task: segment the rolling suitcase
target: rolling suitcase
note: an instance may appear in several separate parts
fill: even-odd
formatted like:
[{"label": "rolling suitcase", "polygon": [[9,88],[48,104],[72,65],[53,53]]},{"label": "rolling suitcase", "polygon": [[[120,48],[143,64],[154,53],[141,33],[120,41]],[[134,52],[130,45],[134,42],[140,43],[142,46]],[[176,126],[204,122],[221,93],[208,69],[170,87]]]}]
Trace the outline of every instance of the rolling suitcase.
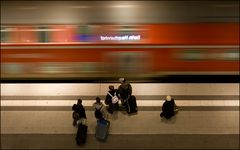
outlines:
[{"label": "rolling suitcase", "polygon": [[136,97],[132,95],[133,96],[129,96],[131,97],[127,100],[127,112],[128,114],[137,113],[138,111],[136,100]]},{"label": "rolling suitcase", "polygon": [[88,126],[81,124],[79,124],[78,127],[76,139],[76,141],[78,145],[85,144],[87,136],[87,132]]},{"label": "rolling suitcase", "polygon": [[103,141],[105,141],[108,135],[110,124],[111,123],[107,120],[103,119],[99,119],[97,122],[96,132],[95,136],[98,140]]}]

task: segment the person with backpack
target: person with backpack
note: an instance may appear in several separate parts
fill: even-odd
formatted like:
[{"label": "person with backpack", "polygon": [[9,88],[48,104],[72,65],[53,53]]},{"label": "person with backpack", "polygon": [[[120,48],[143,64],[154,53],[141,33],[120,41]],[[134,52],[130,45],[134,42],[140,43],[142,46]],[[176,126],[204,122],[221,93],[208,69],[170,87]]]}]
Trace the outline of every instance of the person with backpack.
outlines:
[{"label": "person with backpack", "polygon": [[119,105],[118,103],[119,99],[117,95],[118,95],[117,90],[116,88],[115,90],[113,85],[110,85],[109,88],[108,94],[106,95],[105,104],[108,105],[107,111],[111,114],[113,114],[114,111],[119,109]]},{"label": "person with backpack", "polygon": [[82,99],[79,98],[76,105],[75,103],[72,107],[73,112],[72,114],[73,122],[73,126],[76,126],[77,125],[77,121],[82,118],[86,118],[85,119],[87,118],[86,115],[85,109],[83,105],[82,104]]},{"label": "person with backpack", "polygon": [[98,97],[96,97],[96,101],[93,105],[95,111],[94,114],[96,119],[103,119],[101,118],[107,119],[107,116],[106,109],[103,103],[102,103],[100,98]]},{"label": "person with backpack", "polygon": [[105,141],[108,135],[110,125],[110,121],[106,119],[108,119],[108,118],[106,109],[103,103],[102,103],[100,98],[98,97],[96,97],[96,101],[93,105],[93,106],[95,110],[94,115],[95,113],[95,117],[97,120],[96,128],[95,132],[95,136],[98,140]]},{"label": "person with backpack", "polygon": [[127,79],[123,78],[120,78],[119,80],[121,84],[118,88],[118,93],[120,94],[118,94],[121,100],[122,105],[125,106],[128,104],[126,103],[129,98],[131,97],[132,93],[132,87],[130,83],[125,80]]}]

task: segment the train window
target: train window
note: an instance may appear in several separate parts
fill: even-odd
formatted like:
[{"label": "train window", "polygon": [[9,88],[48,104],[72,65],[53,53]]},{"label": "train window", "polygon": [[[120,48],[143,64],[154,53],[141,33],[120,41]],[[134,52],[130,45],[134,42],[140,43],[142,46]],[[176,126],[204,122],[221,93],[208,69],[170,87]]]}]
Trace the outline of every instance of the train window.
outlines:
[{"label": "train window", "polygon": [[10,32],[7,27],[1,27],[1,43],[9,43],[10,33]]},{"label": "train window", "polygon": [[182,50],[176,53],[175,57],[178,59],[182,60],[191,61],[206,61],[204,60],[211,61],[235,61],[239,60],[239,49],[235,49],[231,50],[227,49],[210,49],[210,50],[205,49],[201,49],[199,50]]},{"label": "train window", "polygon": [[224,50],[218,51],[210,54],[209,57],[213,60],[218,60],[231,61],[235,61],[239,60],[239,51],[238,49],[228,50],[230,49],[226,49]]},{"label": "train window", "polygon": [[128,35],[141,34],[144,29],[139,25],[138,26],[134,25],[122,25],[124,26],[120,26],[119,29],[118,28],[120,34],[123,35]]},{"label": "train window", "polygon": [[120,27],[119,31],[120,35],[125,35],[134,34],[133,31],[132,27],[130,26],[120,26]]},{"label": "train window", "polygon": [[79,33],[82,35],[89,35],[90,33],[90,29],[88,25],[83,25],[79,27]]},{"label": "train window", "polygon": [[48,27],[44,26],[40,26],[42,27],[38,27],[37,31],[38,37],[38,42],[42,43],[46,43],[49,42],[49,31]]},{"label": "train window", "polygon": [[78,27],[78,38],[77,36],[78,41],[85,42],[91,41],[91,36],[92,32],[90,26],[86,25],[82,25]]},{"label": "train window", "polygon": [[176,56],[177,58],[177,59],[189,61],[202,61],[207,59],[206,54],[204,50],[185,50],[178,52]]},{"label": "train window", "polygon": [[228,50],[226,51],[224,59],[226,60],[235,61],[239,61],[239,57],[240,53],[239,54],[239,49],[235,49],[233,50]]},{"label": "train window", "polygon": [[2,63],[1,66],[2,70],[1,74],[20,74],[24,73],[24,67],[25,65],[21,63]]},{"label": "train window", "polygon": [[148,53],[146,52],[111,52],[107,54],[107,61],[109,69],[113,71],[127,73],[134,73],[138,72],[139,73],[148,71],[151,69],[150,64],[151,64],[150,61],[151,59]]},{"label": "train window", "polygon": [[69,74],[74,74],[86,72],[95,72],[100,70],[99,63],[93,62],[83,62],[69,63],[63,62],[65,63],[55,62],[49,62],[45,63],[41,63],[40,67],[36,70],[38,70],[38,73],[50,74],[52,73],[56,74],[54,73],[64,74],[62,73]]},{"label": "train window", "polygon": [[80,25],[79,27],[78,25],[77,37],[77,41],[84,42],[89,42],[98,41],[99,39],[98,34],[99,36],[101,32],[104,32],[104,29],[102,27],[104,26],[98,25]]}]

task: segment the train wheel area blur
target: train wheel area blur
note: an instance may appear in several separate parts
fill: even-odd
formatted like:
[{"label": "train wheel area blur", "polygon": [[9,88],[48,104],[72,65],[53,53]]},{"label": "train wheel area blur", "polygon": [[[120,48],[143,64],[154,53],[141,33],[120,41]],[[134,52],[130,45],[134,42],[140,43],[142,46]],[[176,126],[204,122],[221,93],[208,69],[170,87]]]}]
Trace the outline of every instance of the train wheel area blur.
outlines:
[{"label": "train wheel area blur", "polygon": [[120,77],[126,77],[129,82],[134,83],[240,83],[240,76],[238,75],[169,75],[149,76],[145,76],[143,75],[139,76],[137,75],[113,76],[109,75],[111,76],[80,77],[62,77],[48,78],[50,77],[44,78],[29,78],[24,77],[20,78],[3,78],[1,79],[1,83],[118,83],[119,76]]}]

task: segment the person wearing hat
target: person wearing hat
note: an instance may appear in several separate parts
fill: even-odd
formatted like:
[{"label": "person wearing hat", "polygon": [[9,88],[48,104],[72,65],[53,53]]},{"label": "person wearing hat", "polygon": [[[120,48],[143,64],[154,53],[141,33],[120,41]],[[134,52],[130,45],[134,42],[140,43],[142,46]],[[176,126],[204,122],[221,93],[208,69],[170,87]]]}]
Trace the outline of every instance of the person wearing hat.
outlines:
[{"label": "person wearing hat", "polygon": [[130,99],[130,97],[132,94],[132,88],[131,84],[127,82],[125,78],[119,78],[119,80],[121,84],[118,88],[119,97],[120,97],[122,105],[125,106],[126,106],[126,102],[129,97]]},{"label": "person wearing hat", "polygon": [[167,95],[166,98],[165,102],[163,104],[162,109],[162,113],[160,115],[161,117],[165,117],[166,119],[170,119],[171,117],[175,115],[175,105],[176,107],[174,99],[169,95]]}]

